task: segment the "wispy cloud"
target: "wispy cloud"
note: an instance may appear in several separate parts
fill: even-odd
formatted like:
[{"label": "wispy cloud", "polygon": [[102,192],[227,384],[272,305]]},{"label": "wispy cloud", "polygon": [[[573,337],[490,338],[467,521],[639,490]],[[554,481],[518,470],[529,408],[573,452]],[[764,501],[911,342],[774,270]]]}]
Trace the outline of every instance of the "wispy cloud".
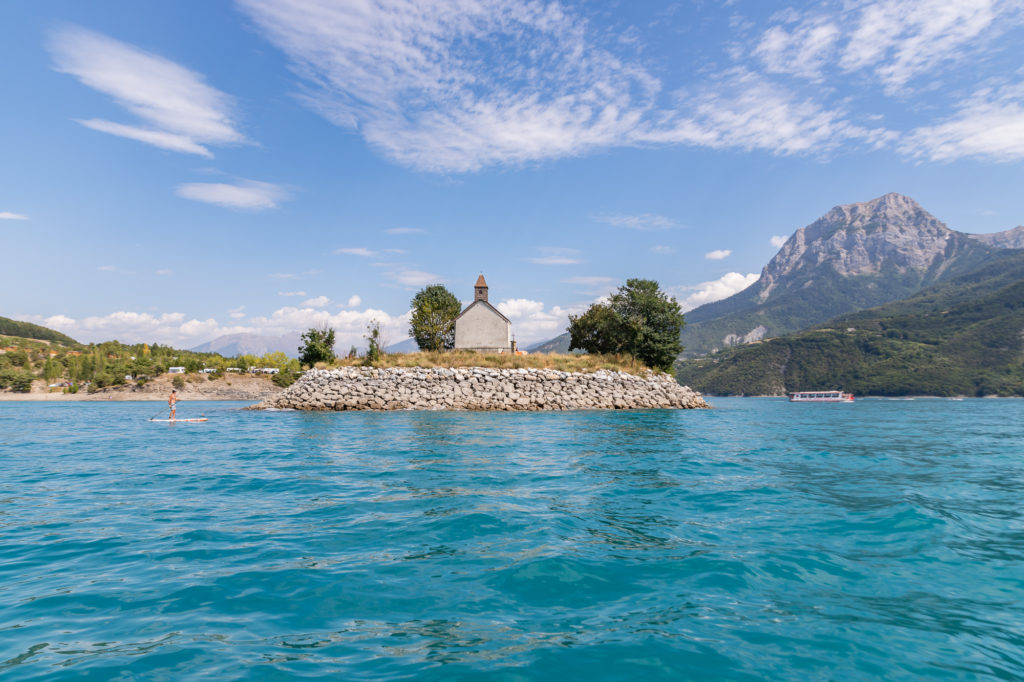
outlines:
[{"label": "wispy cloud", "polygon": [[228,311],[229,315],[233,319],[240,319],[245,317],[244,309],[247,307],[243,305],[236,308],[232,309]]},{"label": "wispy cloud", "polygon": [[578,292],[590,295],[606,295],[613,289],[617,280],[611,277],[603,276],[576,276],[562,279],[561,282],[575,286]]},{"label": "wispy cloud", "polygon": [[186,183],[178,186],[176,192],[180,197],[234,209],[259,210],[274,208],[287,197],[287,193],[280,186],[270,183],[246,180],[234,184],[222,183]]},{"label": "wispy cloud", "polygon": [[771,237],[769,241],[772,246],[776,248],[780,248],[788,241],[788,237],[783,235],[776,235]]},{"label": "wispy cloud", "polygon": [[140,141],[163,149],[212,157],[206,144],[234,144],[246,142],[245,136],[237,130],[232,111],[233,103],[229,96],[205,83],[203,76],[167,59],[97,33],[77,27],[69,27],[52,33],[49,44],[57,70],[74,76],[87,86],[112,97],[116,103],[129,111],[142,121],[141,127],[99,119],[78,121],[92,129]]},{"label": "wispy cloud", "polygon": [[675,251],[671,246],[663,245],[655,245],[649,249],[654,253],[665,255],[666,254],[671,254]]},{"label": "wispy cloud", "polygon": [[394,282],[407,287],[417,287],[440,283],[446,281],[439,275],[424,271],[412,269],[402,269],[393,272],[389,272],[388,275]]},{"label": "wispy cloud", "polygon": [[167,276],[173,274],[173,269],[165,268],[164,269],[160,269],[156,271],[156,274],[160,276]]},{"label": "wispy cloud", "polygon": [[378,258],[385,255],[399,255],[407,252],[402,249],[389,249],[375,250],[363,247],[346,247],[336,249],[332,252],[336,255],[352,255],[369,258]]},{"label": "wispy cloud", "polygon": [[644,231],[665,230],[680,227],[677,222],[663,215],[647,213],[633,215],[623,214],[606,215],[597,217],[598,221],[617,227]]},{"label": "wispy cloud", "polygon": [[915,129],[901,142],[900,151],[909,157],[934,161],[951,161],[963,158],[978,158],[1004,162],[1024,160],[1024,83],[997,89],[981,89],[960,103],[959,110],[954,116],[939,124]]},{"label": "wispy cloud", "polygon": [[[319,274],[319,270],[312,270],[306,271],[299,273],[273,273],[268,275],[269,278],[281,280],[289,280],[298,279],[314,275]],[[291,292],[287,293],[281,293],[278,295],[291,296],[305,296],[305,292]]]},{"label": "wispy cloud", "polygon": [[292,291],[290,292],[278,292],[278,296],[291,297],[303,297],[307,296],[306,291]]},{"label": "wispy cloud", "polygon": [[679,144],[719,148],[764,149],[779,155],[834,148],[836,142],[868,134],[845,121],[845,114],[801,99],[777,85],[755,82],[755,77],[736,70],[719,75],[690,92],[665,93],[661,81],[639,63],[627,61],[605,48],[602,37],[591,32],[588,22],[567,6],[515,0],[417,2],[408,0],[384,0],[369,5],[341,4],[328,0],[238,0],[266,37],[289,55],[308,85],[306,99],[312,107],[338,125],[358,130],[371,145],[402,164],[429,171],[466,172],[497,164],[514,164],[580,155],[599,148],[656,144]]},{"label": "wispy cloud", "polygon": [[710,260],[722,260],[726,258],[731,255],[732,251],[727,249],[723,249],[719,250],[714,250],[706,253],[704,257]]},{"label": "wispy cloud", "polygon": [[112,272],[116,270],[116,267],[113,265],[102,265],[97,267],[97,270],[107,272]]},{"label": "wispy cloud", "polygon": [[855,3],[826,2],[813,4],[813,9],[802,13],[791,9],[775,14],[775,22],[761,34],[753,53],[761,62],[766,71],[820,80],[827,71],[841,73],[865,72],[882,84],[888,94],[903,92],[913,79],[932,73],[941,65],[958,63],[971,53],[983,50],[988,42],[1022,20],[1022,5],[1016,0],[963,0],[956,2],[941,0],[868,0]]},{"label": "wispy cloud", "polygon": [[424,233],[426,231],[420,228],[402,227],[397,228],[390,228],[385,230],[385,233],[393,235],[397,235],[414,234]]},{"label": "wispy cloud", "polygon": [[531,263],[543,265],[569,265],[578,264],[582,262],[579,257],[580,252],[576,249],[559,247],[538,247],[537,250],[540,255],[528,259]]},{"label": "wispy cloud", "polygon": [[11,212],[0,212],[0,220],[26,220],[29,218],[24,215]]}]

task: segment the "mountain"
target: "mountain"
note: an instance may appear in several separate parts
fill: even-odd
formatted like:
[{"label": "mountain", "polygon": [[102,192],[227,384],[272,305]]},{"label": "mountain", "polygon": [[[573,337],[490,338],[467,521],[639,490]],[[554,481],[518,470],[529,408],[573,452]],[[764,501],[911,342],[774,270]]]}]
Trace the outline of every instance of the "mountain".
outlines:
[{"label": "mountain", "polygon": [[1018,226],[1018,227],[1002,232],[986,234],[973,234],[967,235],[971,238],[993,247],[1007,249],[1024,249],[1024,226]]},{"label": "mountain", "polygon": [[[682,335],[685,357],[699,356],[719,348],[761,340],[808,327],[847,312],[868,308],[907,297],[932,284],[974,269],[996,252],[995,244],[1011,240],[997,235],[969,235],[952,230],[909,198],[892,192],[868,202],[835,207],[812,224],[796,231],[764,268],[758,281],[748,288],[728,298],[699,307],[686,314],[687,324]],[[993,245],[984,242],[990,236]]]},{"label": "mountain", "polygon": [[246,354],[261,356],[267,353],[280,351],[293,358],[298,357],[298,349],[301,344],[300,334],[296,332],[279,336],[262,335],[249,333],[240,333],[224,335],[190,349],[196,352],[214,352],[226,357],[236,356]]},{"label": "mountain", "polygon": [[840,389],[868,395],[1024,395],[1024,251],[1009,250],[999,253],[981,267],[928,288],[907,299],[844,315],[817,328],[753,344],[730,348],[705,357],[681,362],[677,374],[679,381],[699,391],[715,394],[759,394],[780,395],[792,390]]},{"label": "mountain", "polygon": [[68,336],[49,328],[31,323],[19,321],[4,317],[0,317],[0,335],[12,336],[31,339],[55,342],[66,345],[78,345],[77,341]]},{"label": "mountain", "polygon": [[[548,353],[565,354],[569,353],[570,337],[570,333],[566,332],[558,336],[548,340],[536,343],[523,349],[530,353]],[[575,349],[574,353],[581,353],[583,352]]]},{"label": "mountain", "polygon": [[419,352],[419,347],[414,338],[410,338],[403,341],[385,347],[384,352],[390,354],[399,353],[397,354],[414,353]]}]

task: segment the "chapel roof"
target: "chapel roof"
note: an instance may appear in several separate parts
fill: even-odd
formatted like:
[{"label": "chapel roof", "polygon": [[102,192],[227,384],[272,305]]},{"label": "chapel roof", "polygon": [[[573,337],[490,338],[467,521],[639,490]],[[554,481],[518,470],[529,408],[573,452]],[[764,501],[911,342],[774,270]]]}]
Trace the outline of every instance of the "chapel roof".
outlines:
[{"label": "chapel roof", "polygon": [[475,287],[486,287],[489,285],[487,285],[485,280],[483,274],[480,274],[476,282]]}]

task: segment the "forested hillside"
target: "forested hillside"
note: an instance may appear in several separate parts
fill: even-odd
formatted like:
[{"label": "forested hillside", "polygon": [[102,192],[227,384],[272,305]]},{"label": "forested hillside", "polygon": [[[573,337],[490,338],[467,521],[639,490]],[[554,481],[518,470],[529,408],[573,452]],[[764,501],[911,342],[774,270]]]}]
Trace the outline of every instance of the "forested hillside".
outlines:
[{"label": "forested hillside", "polygon": [[790,391],[838,388],[859,394],[882,395],[1024,395],[1024,251],[1007,251],[977,270],[925,290],[912,298],[839,317],[816,329],[729,349],[679,364],[677,376],[681,382],[705,393],[735,395],[780,395]]},{"label": "forested hillside", "polygon": [[0,317],[0,335],[56,342],[67,345],[78,344],[75,340],[68,336],[46,327],[26,322],[18,321],[4,317]]}]

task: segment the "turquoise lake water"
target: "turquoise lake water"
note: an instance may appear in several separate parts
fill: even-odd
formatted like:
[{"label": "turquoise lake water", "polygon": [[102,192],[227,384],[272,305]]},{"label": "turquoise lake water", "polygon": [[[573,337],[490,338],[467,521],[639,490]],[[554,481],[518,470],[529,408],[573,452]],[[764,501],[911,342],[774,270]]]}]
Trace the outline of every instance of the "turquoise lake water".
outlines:
[{"label": "turquoise lake water", "polygon": [[206,424],[150,424],[159,403],[0,403],[0,678],[5,680],[276,679],[323,676],[349,680],[424,679],[570,680],[1023,678],[1024,674],[1024,400],[862,400],[850,405],[793,404],[773,399],[715,399],[711,411],[528,413],[261,413],[238,410],[241,403],[183,403],[178,416],[209,415]]}]

